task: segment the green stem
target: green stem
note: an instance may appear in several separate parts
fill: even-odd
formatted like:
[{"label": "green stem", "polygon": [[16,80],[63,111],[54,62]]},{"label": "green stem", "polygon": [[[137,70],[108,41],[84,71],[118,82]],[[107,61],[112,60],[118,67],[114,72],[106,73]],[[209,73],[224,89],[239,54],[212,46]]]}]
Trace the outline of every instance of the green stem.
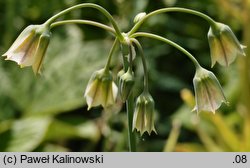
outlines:
[{"label": "green stem", "polygon": [[[131,152],[135,152],[136,150],[136,140],[135,133],[133,133],[133,122],[134,104],[134,95],[132,94],[130,94],[126,101],[127,120],[128,124],[128,143],[129,151]],[[130,70],[131,70],[132,62],[131,58],[132,54],[131,46],[127,46],[127,43],[121,43],[121,49],[124,50],[123,46],[124,47],[129,47],[129,61],[125,58],[127,54],[123,50],[122,52],[124,68],[124,69],[126,73],[127,69]]]},{"label": "green stem", "polygon": [[148,79],[148,70],[147,66],[146,61],[142,47],[138,40],[134,39],[131,40],[136,44],[136,45],[140,53],[141,58],[143,66],[144,74],[144,91],[148,92],[148,82],[149,84]]},{"label": "green stem", "polygon": [[55,27],[67,24],[83,24],[95,26],[101,28],[114,34],[115,34],[115,30],[112,28],[104,24],[101,24],[101,23],[89,20],[66,20],[62,21],[59,21],[52,23],[50,27],[51,29]]},{"label": "green stem", "polygon": [[129,66],[132,70],[133,63],[132,65],[133,60],[133,56],[132,45],[129,45],[129,56],[128,60],[129,64]]},{"label": "green stem", "polygon": [[130,94],[130,95],[127,100],[126,103],[127,110],[128,126],[128,134],[129,150],[131,152],[135,152],[136,150],[136,144],[135,133],[134,135],[132,128],[133,130],[133,120],[134,104],[134,99],[133,94]]},{"label": "green stem", "polygon": [[92,3],[82,3],[84,4],[79,4],[66,9],[60,12],[53,16],[44,23],[44,24],[49,25],[50,25],[57,19],[61,16],[72,11],[76,9],[83,8],[87,8],[87,7],[96,9],[98,10],[107,17],[113,26],[118,37],[120,41],[123,41],[123,37],[117,25],[112,16],[107,10],[100,6]]},{"label": "green stem", "polygon": [[128,68],[128,61],[126,59],[126,54],[124,52],[124,46],[121,42],[120,48],[122,52],[123,68],[123,69],[125,73]]},{"label": "green stem", "polygon": [[172,8],[165,8],[157,10],[154,11],[146,15],[144,18],[134,25],[134,26],[128,34],[129,35],[131,35],[139,29],[140,27],[146,20],[147,19],[152,16],[163,13],[170,12],[179,12],[186,13],[198,16],[204,19],[213,27],[215,26],[215,21],[213,19],[206,15],[200,12],[184,8],[181,8],[176,7]]},{"label": "green stem", "polygon": [[139,33],[133,33],[135,34],[131,35],[131,38],[140,37],[140,36],[142,37],[146,37],[154,39],[165,42],[166,43],[176,48],[185,54],[194,64],[196,68],[196,69],[201,67],[197,60],[190,53],[182,47],[174,42],[165,38],[154,34],[141,32],[137,32]]},{"label": "green stem", "polygon": [[112,56],[115,50],[116,46],[118,42],[118,39],[116,38],[109,53],[108,59],[104,69],[105,72],[108,72],[109,70],[110,65],[112,58]]}]

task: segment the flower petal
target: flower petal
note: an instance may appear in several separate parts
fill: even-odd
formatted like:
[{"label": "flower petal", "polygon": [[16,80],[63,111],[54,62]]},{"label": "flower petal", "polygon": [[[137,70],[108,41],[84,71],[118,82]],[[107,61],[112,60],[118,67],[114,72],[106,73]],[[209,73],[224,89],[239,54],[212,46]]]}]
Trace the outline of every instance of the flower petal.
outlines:
[{"label": "flower petal", "polygon": [[25,47],[26,46],[30,46],[26,43],[30,42],[30,39],[32,39],[35,33],[35,27],[37,26],[33,25],[31,25],[29,26],[23,30],[17,38],[12,45],[5,54],[1,55],[3,56],[7,56],[7,58],[9,54],[12,53],[21,46],[21,48]]},{"label": "flower petal", "polygon": [[220,107],[223,102],[227,103],[226,99],[222,90],[222,88],[219,82],[216,77],[212,72],[208,71],[203,68],[200,68],[196,70],[196,72],[195,76],[193,80],[195,92],[195,95],[196,105],[194,109],[198,112],[203,111],[210,111],[214,113]]},{"label": "flower petal", "polygon": [[149,93],[143,92],[137,99],[134,113],[133,120],[133,130],[135,130],[139,131],[141,135],[145,132],[148,132],[149,136],[153,130],[156,133],[154,125],[154,102],[152,97]]},{"label": "flower petal", "polygon": [[50,36],[46,35],[42,35],[39,40],[39,42],[34,56],[35,60],[32,66],[33,70],[35,74],[40,73],[41,65],[45,54],[47,50],[48,44],[49,46]]}]

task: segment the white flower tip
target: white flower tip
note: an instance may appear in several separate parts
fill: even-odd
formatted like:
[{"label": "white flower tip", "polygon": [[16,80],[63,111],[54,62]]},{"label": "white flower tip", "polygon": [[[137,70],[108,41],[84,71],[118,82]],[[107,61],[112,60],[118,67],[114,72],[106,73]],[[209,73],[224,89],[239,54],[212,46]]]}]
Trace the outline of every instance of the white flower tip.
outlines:
[{"label": "white flower tip", "polygon": [[154,126],[151,131],[148,131],[148,133],[150,136],[153,131],[156,135],[158,134]]},{"label": "white flower tip", "polygon": [[215,64],[216,63],[212,63],[211,66],[211,68],[213,68]]},{"label": "white flower tip", "polygon": [[244,45],[241,45],[241,46],[242,49],[246,49],[248,47]]},{"label": "white flower tip", "polygon": [[87,111],[88,111],[93,107],[90,106],[88,106]]},{"label": "white flower tip", "polygon": [[87,110],[89,111],[92,107],[93,99],[94,98],[92,98],[86,94],[88,92],[85,92],[84,96],[86,100],[86,102],[88,106]]},{"label": "white flower tip", "polygon": [[246,56],[246,54],[244,50],[248,47],[244,45],[241,45],[242,53],[243,56]]},{"label": "white flower tip", "polygon": [[198,114],[197,110],[197,106],[196,106],[190,111],[193,112],[197,112]]}]

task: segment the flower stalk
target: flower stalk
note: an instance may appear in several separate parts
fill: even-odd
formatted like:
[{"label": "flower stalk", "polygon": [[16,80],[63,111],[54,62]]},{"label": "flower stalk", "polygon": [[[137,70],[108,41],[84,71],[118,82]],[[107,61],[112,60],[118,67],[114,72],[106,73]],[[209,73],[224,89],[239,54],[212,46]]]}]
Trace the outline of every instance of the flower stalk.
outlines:
[{"label": "flower stalk", "polygon": [[104,69],[106,73],[107,71],[108,73],[109,69],[111,62],[113,54],[118,43],[118,39],[116,38],[113,44],[109,53],[108,59]]},{"label": "flower stalk", "polygon": [[148,70],[146,60],[144,54],[143,49],[141,45],[138,40],[134,39],[133,40],[132,38],[133,44],[134,42],[137,47],[139,51],[141,58],[143,67],[144,77],[144,91],[148,92],[148,87],[149,89],[148,82],[149,84],[148,75]]},{"label": "flower stalk", "polygon": [[134,98],[133,94],[130,94],[130,95],[127,100],[126,103],[127,118],[128,124],[128,141],[129,151],[132,152],[136,152],[136,140],[135,133],[133,131],[133,121],[134,105]]},{"label": "flower stalk", "polygon": [[146,37],[161,41],[162,41],[176,48],[182,52],[192,61],[196,68],[200,67],[200,65],[198,61],[194,58],[195,57],[191,55],[193,54],[191,54],[186,50],[182,47],[174,42],[165,38],[154,34],[142,32],[137,32],[139,33],[135,33],[132,35],[130,36],[134,38],[137,37]]},{"label": "flower stalk", "polygon": [[50,29],[54,29],[53,28],[67,24],[81,24],[90,25],[101,28],[115,35],[116,34],[114,29],[109,26],[106,25],[101,23],[89,20],[64,20],[62,21],[58,21],[51,24]]},{"label": "flower stalk", "polygon": [[92,8],[96,9],[106,16],[113,26],[115,30],[116,34],[120,41],[123,41],[123,37],[119,28],[111,14],[105,9],[102,7],[96,4],[90,3],[81,3],[83,4],[79,4],[66,9],[60,12],[53,16],[45,22],[45,24],[50,25],[57,19],[63,15],[64,15],[74,10],[82,8]]},{"label": "flower stalk", "polygon": [[143,17],[142,18],[140,21],[138,21],[130,31],[128,34],[129,36],[136,32],[145,21],[150,17],[160,14],[170,12],[177,12],[186,13],[198,16],[206,20],[210,25],[210,26],[214,27],[215,25],[215,21],[210,17],[200,12],[194,10],[183,8],[174,7],[172,8],[165,8],[157,10],[154,11],[148,14]]}]

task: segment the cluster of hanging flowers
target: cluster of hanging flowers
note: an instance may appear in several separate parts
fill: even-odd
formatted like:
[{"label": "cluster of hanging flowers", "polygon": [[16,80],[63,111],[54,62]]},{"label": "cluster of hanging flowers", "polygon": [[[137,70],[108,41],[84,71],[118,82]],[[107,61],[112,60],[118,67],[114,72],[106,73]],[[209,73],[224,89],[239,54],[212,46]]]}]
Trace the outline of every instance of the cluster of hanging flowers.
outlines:
[{"label": "cluster of hanging flowers", "polygon": [[[240,43],[232,31],[229,26],[221,23],[215,22],[213,26],[210,27],[208,34],[208,39],[210,48],[212,67],[214,66],[216,62],[223,66],[228,66],[235,60],[237,56],[245,56],[244,50],[245,46],[241,45]],[[220,107],[223,102],[228,104],[219,81],[213,73],[201,67],[197,67],[195,75],[193,81],[195,93],[195,97],[196,105],[194,111],[200,112],[201,111],[206,111],[215,113],[216,110]]]},{"label": "cluster of hanging flowers", "polygon": [[[133,61],[136,54],[134,47],[135,44],[140,53],[144,70],[144,88],[141,94],[136,98],[134,112],[132,129],[139,131],[141,135],[146,132],[149,134],[156,131],[154,122],[155,108],[154,100],[148,90],[148,71],[144,55],[139,42],[124,33],[123,35],[124,41],[119,41],[123,47],[128,49],[127,54],[123,55],[123,61],[125,66],[118,74],[118,87],[116,84],[109,66],[111,57],[118,40],[116,39],[110,53],[107,64],[104,68],[93,73],[88,83],[84,94],[89,110],[93,107],[100,106],[106,108],[116,103],[117,98],[119,95],[124,103],[128,100],[129,96],[133,95],[133,89],[135,81],[135,76],[133,70]],[[51,36],[50,28],[48,24],[43,24],[41,25],[31,25],[24,29],[6,53],[2,55],[8,60],[14,61],[22,67],[32,66],[34,73],[40,73],[42,65]],[[208,34],[208,39],[211,53],[212,67],[214,66],[216,62],[224,66],[228,66],[235,60],[237,56],[245,56],[244,47],[236,38],[229,26],[216,22],[210,28]],[[196,72],[193,80],[195,95],[195,100],[196,104],[194,110],[198,112],[205,111],[209,111],[214,113],[220,107],[223,102],[227,103],[226,99],[221,86],[215,75],[210,71],[203,68],[200,65],[196,67]],[[138,23],[146,17],[146,13],[140,13],[135,17],[134,22]]]}]

